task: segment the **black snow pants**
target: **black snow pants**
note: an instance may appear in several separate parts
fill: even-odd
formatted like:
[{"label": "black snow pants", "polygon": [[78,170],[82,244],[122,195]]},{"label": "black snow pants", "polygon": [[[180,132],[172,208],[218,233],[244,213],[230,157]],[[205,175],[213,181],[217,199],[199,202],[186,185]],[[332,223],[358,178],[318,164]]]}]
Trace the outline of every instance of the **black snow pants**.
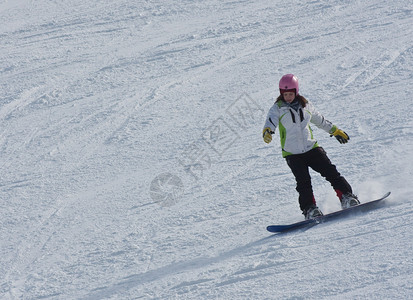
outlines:
[{"label": "black snow pants", "polygon": [[342,194],[352,193],[352,188],[343,176],[337,171],[336,166],[332,164],[326,153],[322,147],[318,147],[302,154],[290,155],[286,157],[287,164],[291,169],[295,177],[297,184],[296,189],[299,194],[299,202],[301,210],[305,211],[310,207],[316,203],[313,193],[309,168],[310,167],[315,171],[321,174],[328,181],[329,181],[335,190],[340,199]]}]

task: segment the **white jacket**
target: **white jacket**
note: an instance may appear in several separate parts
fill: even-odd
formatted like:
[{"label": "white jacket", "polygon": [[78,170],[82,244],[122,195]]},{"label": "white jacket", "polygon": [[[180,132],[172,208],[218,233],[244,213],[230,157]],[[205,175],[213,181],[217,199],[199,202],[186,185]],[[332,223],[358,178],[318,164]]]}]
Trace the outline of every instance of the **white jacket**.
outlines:
[{"label": "white jacket", "polygon": [[303,109],[301,103],[297,111],[284,101],[279,101],[272,106],[268,113],[264,127],[265,128],[270,127],[272,134],[278,126],[279,130],[283,157],[293,154],[301,154],[319,146],[313,135],[312,130],[310,126],[310,122],[329,133],[334,132],[337,127],[327,120],[318,112],[309,101]]}]

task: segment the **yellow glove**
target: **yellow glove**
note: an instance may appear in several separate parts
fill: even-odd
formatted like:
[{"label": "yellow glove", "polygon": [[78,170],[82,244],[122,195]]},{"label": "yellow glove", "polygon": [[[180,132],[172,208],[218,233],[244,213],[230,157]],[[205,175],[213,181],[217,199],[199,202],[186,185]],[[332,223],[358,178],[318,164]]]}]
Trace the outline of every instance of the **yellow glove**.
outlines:
[{"label": "yellow glove", "polygon": [[346,132],[342,131],[344,130],[338,129],[335,125],[332,130],[332,135],[335,136],[338,141],[342,144],[343,144],[347,143],[350,138],[349,137]]},{"label": "yellow glove", "polygon": [[265,128],[264,128],[263,132],[263,136],[264,142],[269,143],[272,141],[272,133],[271,128],[267,127]]}]

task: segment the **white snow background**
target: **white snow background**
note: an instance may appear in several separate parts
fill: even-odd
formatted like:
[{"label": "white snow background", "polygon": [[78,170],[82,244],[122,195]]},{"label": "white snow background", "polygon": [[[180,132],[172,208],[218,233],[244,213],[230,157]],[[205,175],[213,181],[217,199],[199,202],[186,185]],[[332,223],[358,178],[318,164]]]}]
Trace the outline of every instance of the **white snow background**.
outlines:
[{"label": "white snow background", "polygon": [[[413,85],[413,1],[407,1],[264,1],[207,1],[0,0],[0,299],[413,299],[413,211],[412,207],[413,149],[412,93]],[[313,133],[363,202],[377,198],[389,190],[393,193],[381,208],[292,233],[273,235],[266,231],[266,225],[291,223],[303,219],[298,204],[294,178],[280,153],[278,132],[269,146],[263,142],[261,133],[266,114],[278,94],[278,79],[287,72],[299,76],[301,94],[308,98],[324,116],[349,134],[351,141],[344,146],[315,127]],[[325,213],[339,209],[339,203],[329,183],[313,172],[313,185],[318,204]]]}]

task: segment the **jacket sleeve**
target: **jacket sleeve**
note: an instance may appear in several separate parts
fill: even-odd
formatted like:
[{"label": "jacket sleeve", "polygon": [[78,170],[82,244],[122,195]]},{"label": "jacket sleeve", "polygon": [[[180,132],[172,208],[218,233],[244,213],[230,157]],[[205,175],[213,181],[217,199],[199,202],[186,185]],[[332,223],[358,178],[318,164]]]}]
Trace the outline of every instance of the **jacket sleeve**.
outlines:
[{"label": "jacket sleeve", "polygon": [[264,129],[268,127],[270,128],[272,133],[274,133],[276,128],[277,128],[279,117],[279,109],[277,105],[275,103],[270,109],[267,115],[265,123],[263,129],[264,127]]},{"label": "jacket sleeve", "polygon": [[332,124],[329,120],[325,119],[325,118],[322,114],[317,111],[311,103],[308,103],[306,108],[311,115],[311,117],[310,122],[314,124],[321,129],[322,129],[330,134],[334,132],[336,128],[336,126]]}]

